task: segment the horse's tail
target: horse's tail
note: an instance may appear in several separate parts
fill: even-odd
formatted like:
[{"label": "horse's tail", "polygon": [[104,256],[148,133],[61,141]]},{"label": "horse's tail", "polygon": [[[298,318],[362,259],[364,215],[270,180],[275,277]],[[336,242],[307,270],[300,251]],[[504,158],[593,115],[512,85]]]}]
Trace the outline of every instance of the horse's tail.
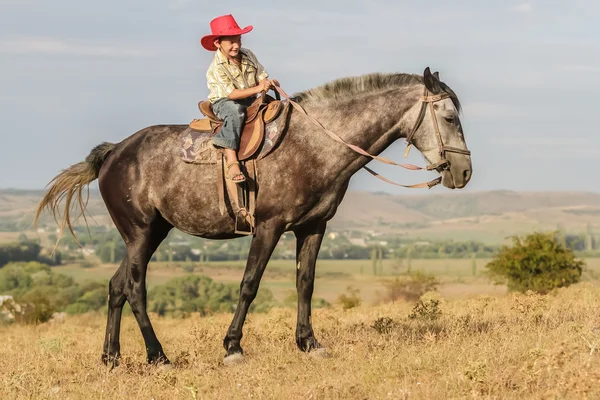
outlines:
[{"label": "horse's tail", "polygon": [[[99,172],[102,165],[110,153],[114,149],[115,144],[105,142],[92,149],[90,153],[85,160],[69,167],[53,178],[48,185],[49,187],[45,195],[38,205],[34,220],[34,225],[37,229],[38,220],[44,209],[48,209],[52,214],[55,220],[60,227],[60,232],[58,236],[57,244],[61,237],[65,227],[68,227],[71,234],[75,237],[70,218],[70,213],[74,197],[76,197],[78,203],[81,211],[81,215],[85,218],[84,214],[88,199],[83,199],[83,189],[90,183],[98,178]],[[64,211],[61,222],[59,222],[60,216],[59,206],[63,199],[65,202]]]}]

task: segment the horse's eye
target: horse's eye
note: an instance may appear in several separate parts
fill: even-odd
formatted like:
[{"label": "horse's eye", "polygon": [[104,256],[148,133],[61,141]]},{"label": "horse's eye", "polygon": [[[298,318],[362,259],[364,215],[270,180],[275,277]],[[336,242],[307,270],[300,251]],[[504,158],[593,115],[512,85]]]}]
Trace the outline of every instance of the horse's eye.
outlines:
[{"label": "horse's eye", "polygon": [[454,119],[453,117],[444,117],[445,121],[451,124],[453,124],[455,120]]}]

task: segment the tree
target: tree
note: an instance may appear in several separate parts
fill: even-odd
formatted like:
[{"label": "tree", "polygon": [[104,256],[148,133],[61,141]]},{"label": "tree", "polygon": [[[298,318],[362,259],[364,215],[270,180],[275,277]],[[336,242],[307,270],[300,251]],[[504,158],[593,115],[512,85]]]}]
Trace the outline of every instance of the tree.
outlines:
[{"label": "tree", "polygon": [[121,240],[112,240],[103,243],[98,246],[96,250],[96,255],[100,258],[102,262],[107,263],[113,263],[124,258],[126,254],[126,248],[124,242]]},{"label": "tree", "polygon": [[0,267],[10,262],[27,261],[34,261],[38,260],[41,248],[39,244],[31,241],[20,243],[15,243],[3,245],[0,246]]},{"label": "tree", "polygon": [[564,245],[564,237],[556,233],[533,233],[523,238],[512,236],[513,246],[503,246],[500,251],[487,266],[490,276],[495,279],[497,283],[506,283],[510,290],[523,292],[529,290],[546,293],[553,289],[577,283],[581,278],[584,262],[575,258],[574,253]]}]

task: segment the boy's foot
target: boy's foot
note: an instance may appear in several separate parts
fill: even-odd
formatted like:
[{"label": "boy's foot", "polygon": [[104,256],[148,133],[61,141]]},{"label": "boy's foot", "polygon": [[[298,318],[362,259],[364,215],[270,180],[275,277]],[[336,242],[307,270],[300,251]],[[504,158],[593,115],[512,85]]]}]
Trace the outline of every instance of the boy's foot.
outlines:
[{"label": "boy's foot", "polygon": [[238,161],[233,161],[227,165],[227,169],[226,178],[227,179],[235,183],[240,183],[245,181],[246,179],[245,175],[241,172],[240,165]]}]

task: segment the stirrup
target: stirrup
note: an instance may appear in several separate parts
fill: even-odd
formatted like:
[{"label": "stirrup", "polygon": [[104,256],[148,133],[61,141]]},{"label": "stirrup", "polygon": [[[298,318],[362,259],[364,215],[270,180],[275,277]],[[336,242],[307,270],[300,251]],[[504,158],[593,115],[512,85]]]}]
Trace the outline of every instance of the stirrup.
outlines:
[{"label": "stirrup", "polygon": [[[234,234],[251,235],[255,235],[255,226],[254,217],[248,213],[246,209],[242,207],[236,214],[234,229]],[[245,223],[249,228],[248,230],[240,229],[240,221],[245,221]]]},{"label": "stirrup", "polygon": [[[232,162],[226,166],[226,171],[225,178],[230,181],[237,184],[242,183],[246,181],[246,177],[242,170],[241,169],[241,165],[238,161],[234,161]],[[242,175],[243,178],[238,180],[233,179],[233,177],[229,175],[229,172],[230,168],[234,165],[239,165],[240,167],[240,172],[239,174],[235,174],[234,176],[238,175]]]}]

